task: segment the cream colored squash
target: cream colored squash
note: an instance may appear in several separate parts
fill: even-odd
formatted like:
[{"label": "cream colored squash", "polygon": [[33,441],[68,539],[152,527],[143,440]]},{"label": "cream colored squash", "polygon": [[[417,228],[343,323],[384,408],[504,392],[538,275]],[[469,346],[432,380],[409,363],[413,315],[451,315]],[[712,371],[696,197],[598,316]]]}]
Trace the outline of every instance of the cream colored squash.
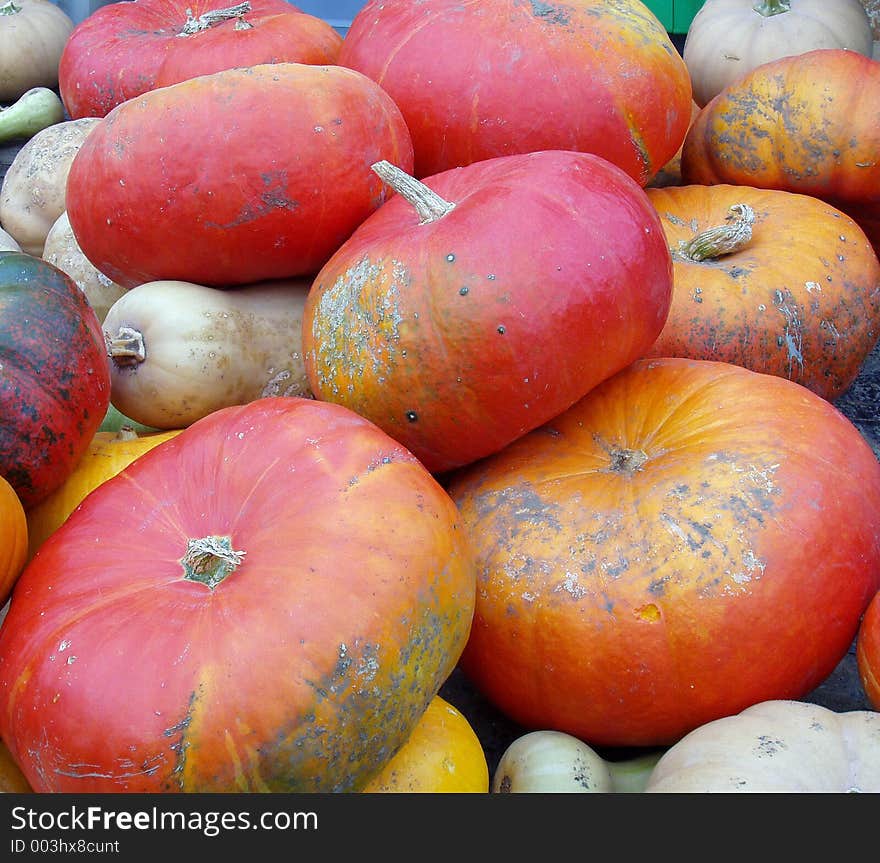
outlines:
[{"label": "cream colored squash", "polygon": [[798,54],[821,48],[844,48],[871,57],[873,48],[873,32],[866,8],[858,0],[707,0],[691,21],[682,52],[691,77],[694,99],[702,108],[728,84],[760,65],[783,56]]},{"label": "cream colored squash", "polygon": [[715,720],[695,729],[666,751],[652,772],[645,790],[654,793],[734,792],[787,793],[880,792],[880,713],[869,711],[835,712],[825,707],[805,702],[780,700],[758,703],[736,715]]},{"label": "cream colored squash", "polygon": [[65,210],[50,228],[45,240],[42,257],[46,261],[52,264],[72,278],[84,294],[97,315],[100,322],[103,322],[109,309],[127,290],[102,273],[88,260],[77,242]]},{"label": "cream colored squash", "polygon": [[20,252],[21,248],[15,239],[4,230],[0,229],[0,252],[7,251],[13,251]]},{"label": "cream colored squash", "polygon": [[58,68],[62,52],[74,26],[72,19],[57,5],[46,0],[0,0],[0,102],[14,101],[31,88],[39,86],[54,88],[58,85]]},{"label": "cream colored squash", "polygon": [[553,730],[536,730],[515,738],[502,755],[493,775],[491,793],[626,793],[643,791],[652,769],[661,755],[657,752],[647,752],[642,755],[619,761],[605,760],[591,746],[569,734]]},{"label": "cream colored squash", "polygon": [[311,396],[302,356],[302,315],[310,280],[280,280],[224,289],[170,280],[149,282],[130,289],[111,306],[103,323],[111,365],[111,402],[122,414],[144,425],[162,429],[183,428],[219,408],[245,403],[270,395]]},{"label": "cream colored squash", "polygon": [[71,163],[88,134],[101,122],[101,118],[83,118],[54,124],[36,133],[16,154],[4,177],[0,192],[0,226],[20,244],[22,250],[37,257],[41,257],[48,232],[61,214],[66,210],[66,183]]}]

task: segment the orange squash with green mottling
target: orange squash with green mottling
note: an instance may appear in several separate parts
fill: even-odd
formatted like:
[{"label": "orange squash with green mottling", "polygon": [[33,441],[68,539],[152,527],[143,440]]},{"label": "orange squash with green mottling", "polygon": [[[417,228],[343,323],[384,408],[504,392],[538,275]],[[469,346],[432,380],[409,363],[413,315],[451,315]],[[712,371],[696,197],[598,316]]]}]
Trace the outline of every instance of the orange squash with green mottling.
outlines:
[{"label": "orange squash with green mottling", "polygon": [[372,779],[403,745],[459,659],[470,628],[475,587],[472,550],[452,500],[414,456],[365,419],[342,407],[301,398],[278,396],[216,411],[143,455],[96,488],[46,541],[18,579],[0,636],[0,737],[36,792],[356,792]]},{"label": "orange squash with green mottling", "polygon": [[802,384],[828,400],[834,400],[850,386],[880,336],[880,263],[864,232],[853,219],[820,199],[785,191],[721,184],[647,189],[647,193],[660,217],[673,258],[674,288],[670,313],[648,356],[676,356],[729,362],[757,371],[781,376]]}]

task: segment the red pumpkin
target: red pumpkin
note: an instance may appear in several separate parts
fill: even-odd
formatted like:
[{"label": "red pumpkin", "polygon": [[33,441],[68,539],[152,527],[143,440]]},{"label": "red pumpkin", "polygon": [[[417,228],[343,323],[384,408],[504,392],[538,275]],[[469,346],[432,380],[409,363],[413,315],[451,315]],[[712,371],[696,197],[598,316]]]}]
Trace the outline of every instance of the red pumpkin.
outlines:
[{"label": "red pumpkin", "polygon": [[570,151],[546,151],[487,160],[418,181],[404,175],[383,173],[399,192],[363,223],[316,276],[303,313],[303,356],[311,390],[318,399],[340,403],[367,417],[409,448],[432,472],[442,472],[483,457],[564,410],[596,384],[643,354],[658,336],[668,312],[672,288],[672,263],[657,215],[642,189],[615,165],[595,155]]},{"label": "red pumpkin", "polygon": [[411,454],[363,418],[335,405],[279,396],[217,411],[142,456],[91,492],[31,560],[18,580],[0,636],[0,735],[35,792],[319,792],[360,790],[403,745],[456,663],[470,629],[475,583],[471,549],[451,499]]},{"label": "red pumpkin", "polygon": [[0,251],[0,437],[0,473],[14,489],[26,510],[45,498],[66,480],[91,442],[106,413],[110,398],[109,366],[100,321],[73,279],[44,260],[24,253]]},{"label": "red pumpkin", "polygon": [[74,28],[63,48],[58,69],[59,91],[68,114],[73,119],[104,116],[115,106],[156,87],[156,76],[166,56],[178,57],[187,52],[196,64],[198,55],[209,54],[212,58],[226,49],[230,63],[223,68],[235,66],[243,43],[250,44],[263,38],[241,37],[241,21],[256,23],[261,31],[265,19],[283,13],[300,13],[300,17],[290,36],[297,41],[305,35],[307,42],[315,39],[318,46],[325,44],[328,25],[317,26],[295,6],[283,0],[247,0],[247,11],[241,15],[241,5],[225,0],[125,0],[98,7]]},{"label": "red pumpkin", "polygon": [[691,83],[688,70],[661,23],[640,0],[568,0],[564,4],[495,0],[423,0],[417,3],[393,3],[371,0],[361,7],[344,39],[338,62],[368,75],[385,89],[401,108],[414,141],[416,176],[422,178],[451,168],[494,157],[550,149],[564,149],[596,153],[622,168],[643,186],[674,156],[685,136],[691,116]]},{"label": "red pumpkin", "polygon": [[719,362],[663,358],[641,360],[596,388],[566,412],[492,456],[457,473],[446,485],[476,546],[478,581],[474,623],[460,666],[476,687],[507,715],[526,727],[557,729],[597,746],[668,746],[695,727],[767,699],[801,699],[826,678],[848,651],[868,603],[880,585],[880,463],[858,430],[827,401],[792,381]]},{"label": "red pumpkin", "polygon": [[871,601],[864,615],[857,635],[856,650],[857,666],[863,688],[869,702],[874,709],[880,711],[880,592]]},{"label": "red pumpkin", "polygon": [[313,65],[332,64],[336,62],[342,43],[342,37],[328,22],[312,15],[296,12],[245,14],[238,20],[213,27],[194,35],[194,39],[179,38],[170,42],[156,73],[154,87],[161,87],[200,75],[231,68],[252,66],[266,63],[295,62]]},{"label": "red pumpkin", "polygon": [[391,99],[371,79],[343,67],[280,63],[219,71],[148,92],[113,109],[90,134],[71,164],[66,193],[68,219],[84,255],[106,276],[126,288],[154,280],[182,280],[215,287],[316,273],[359,223],[383,202],[383,184],[369,168],[378,159],[395,160],[403,166],[412,165],[412,145],[403,118]]}]

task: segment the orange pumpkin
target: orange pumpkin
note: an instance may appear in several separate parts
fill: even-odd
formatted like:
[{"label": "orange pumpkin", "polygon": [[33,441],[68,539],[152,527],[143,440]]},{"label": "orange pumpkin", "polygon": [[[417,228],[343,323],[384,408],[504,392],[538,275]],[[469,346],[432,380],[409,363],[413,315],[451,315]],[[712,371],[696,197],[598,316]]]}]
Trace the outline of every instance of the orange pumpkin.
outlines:
[{"label": "orange pumpkin", "polygon": [[862,614],[880,585],[880,463],[855,426],[825,400],[792,381],[721,362],[662,358],[639,361],[600,385],[551,422],[449,478],[447,486],[476,545],[478,582],[474,622],[460,666],[473,684],[509,717],[525,727],[558,729],[597,746],[664,746],[697,726],[763,700],[804,697],[832,672],[852,644]]},{"label": "orange pumpkin", "polygon": [[685,184],[730,183],[791,191],[819,197],[848,212],[850,207],[861,210],[865,219],[880,217],[880,63],[856,52],[842,49],[819,49],[765,63],[728,85],[703,108],[691,126],[683,143],[681,169]]},{"label": "orange pumpkin", "polygon": [[7,480],[0,475],[0,606],[4,605],[9,597],[12,589],[26,562],[28,545],[28,528],[26,514],[21,501],[16,492]]},{"label": "orange pumpkin", "polygon": [[45,540],[62,524],[87,494],[128,465],[136,458],[159,444],[176,436],[180,430],[142,434],[138,434],[132,426],[124,425],[118,432],[103,431],[96,433],[87,449],[66,481],[44,500],[27,511],[28,541],[27,559],[31,559]]},{"label": "orange pumpkin", "polygon": [[870,703],[874,709],[880,711],[880,593],[878,593],[870,603],[861,622],[857,638],[856,647],[857,666],[864,691]]},{"label": "orange pumpkin", "polygon": [[860,226],[842,212],[817,198],[783,191],[723,184],[711,186],[694,185],[646,190],[658,212],[673,256],[674,292],[669,316],[649,355],[725,361],[796,381],[831,401],[847,390],[880,336],[880,262]]}]

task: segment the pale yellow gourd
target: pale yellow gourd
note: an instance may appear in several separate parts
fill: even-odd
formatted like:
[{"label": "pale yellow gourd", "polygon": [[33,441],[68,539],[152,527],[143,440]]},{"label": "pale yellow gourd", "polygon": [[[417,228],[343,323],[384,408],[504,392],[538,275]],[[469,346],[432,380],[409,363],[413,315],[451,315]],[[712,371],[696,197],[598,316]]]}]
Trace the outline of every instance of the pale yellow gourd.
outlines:
[{"label": "pale yellow gourd", "polygon": [[858,0],[707,0],[696,13],[688,29],[682,53],[692,81],[694,101],[702,108],[728,84],[762,64],[781,57],[824,48],[844,48],[871,57],[873,48],[873,32],[865,6]]},{"label": "pale yellow gourd", "polygon": [[22,251],[41,258],[47,235],[58,218],[66,209],[66,186],[70,165],[88,135],[102,120],[98,118],[82,118],[54,124],[38,132],[17,152],[0,185],[0,226],[20,244]]},{"label": "pale yellow gourd", "polygon": [[279,280],[226,289],[203,286],[189,282],[168,280],[148,282],[130,289],[111,306],[103,323],[111,366],[111,402],[122,414],[144,425],[162,429],[182,428],[220,408],[249,402],[270,395],[312,397],[302,358],[302,315],[310,280]]},{"label": "pale yellow gourd", "polygon": [[864,710],[837,713],[828,708],[807,702],[778,700],[757,704],[736,715],[715,720],[695,729],[666,751],[652,772],[645,790],[654,793],[734,792],[789,793],[880,792],[880,713]]},{"label": "pale yellow gourd", "polygon": [[58,69],[61,56],[67,40],[74,28],[74,22],[59,6],[46,0],[0,0],[0,102],[14,101],[31,88],[41,86],[54,89],[58,84]]},{"label": "pale yellow gourd", "polygon": [[86,257],[76,239],[65,210],[52,225],[46,237],[42,255],[43,259],[52,264],[72,278],[83,293],[98,317],[99,321],[103,322],[109,309],[127,290],[99,271]]}]

